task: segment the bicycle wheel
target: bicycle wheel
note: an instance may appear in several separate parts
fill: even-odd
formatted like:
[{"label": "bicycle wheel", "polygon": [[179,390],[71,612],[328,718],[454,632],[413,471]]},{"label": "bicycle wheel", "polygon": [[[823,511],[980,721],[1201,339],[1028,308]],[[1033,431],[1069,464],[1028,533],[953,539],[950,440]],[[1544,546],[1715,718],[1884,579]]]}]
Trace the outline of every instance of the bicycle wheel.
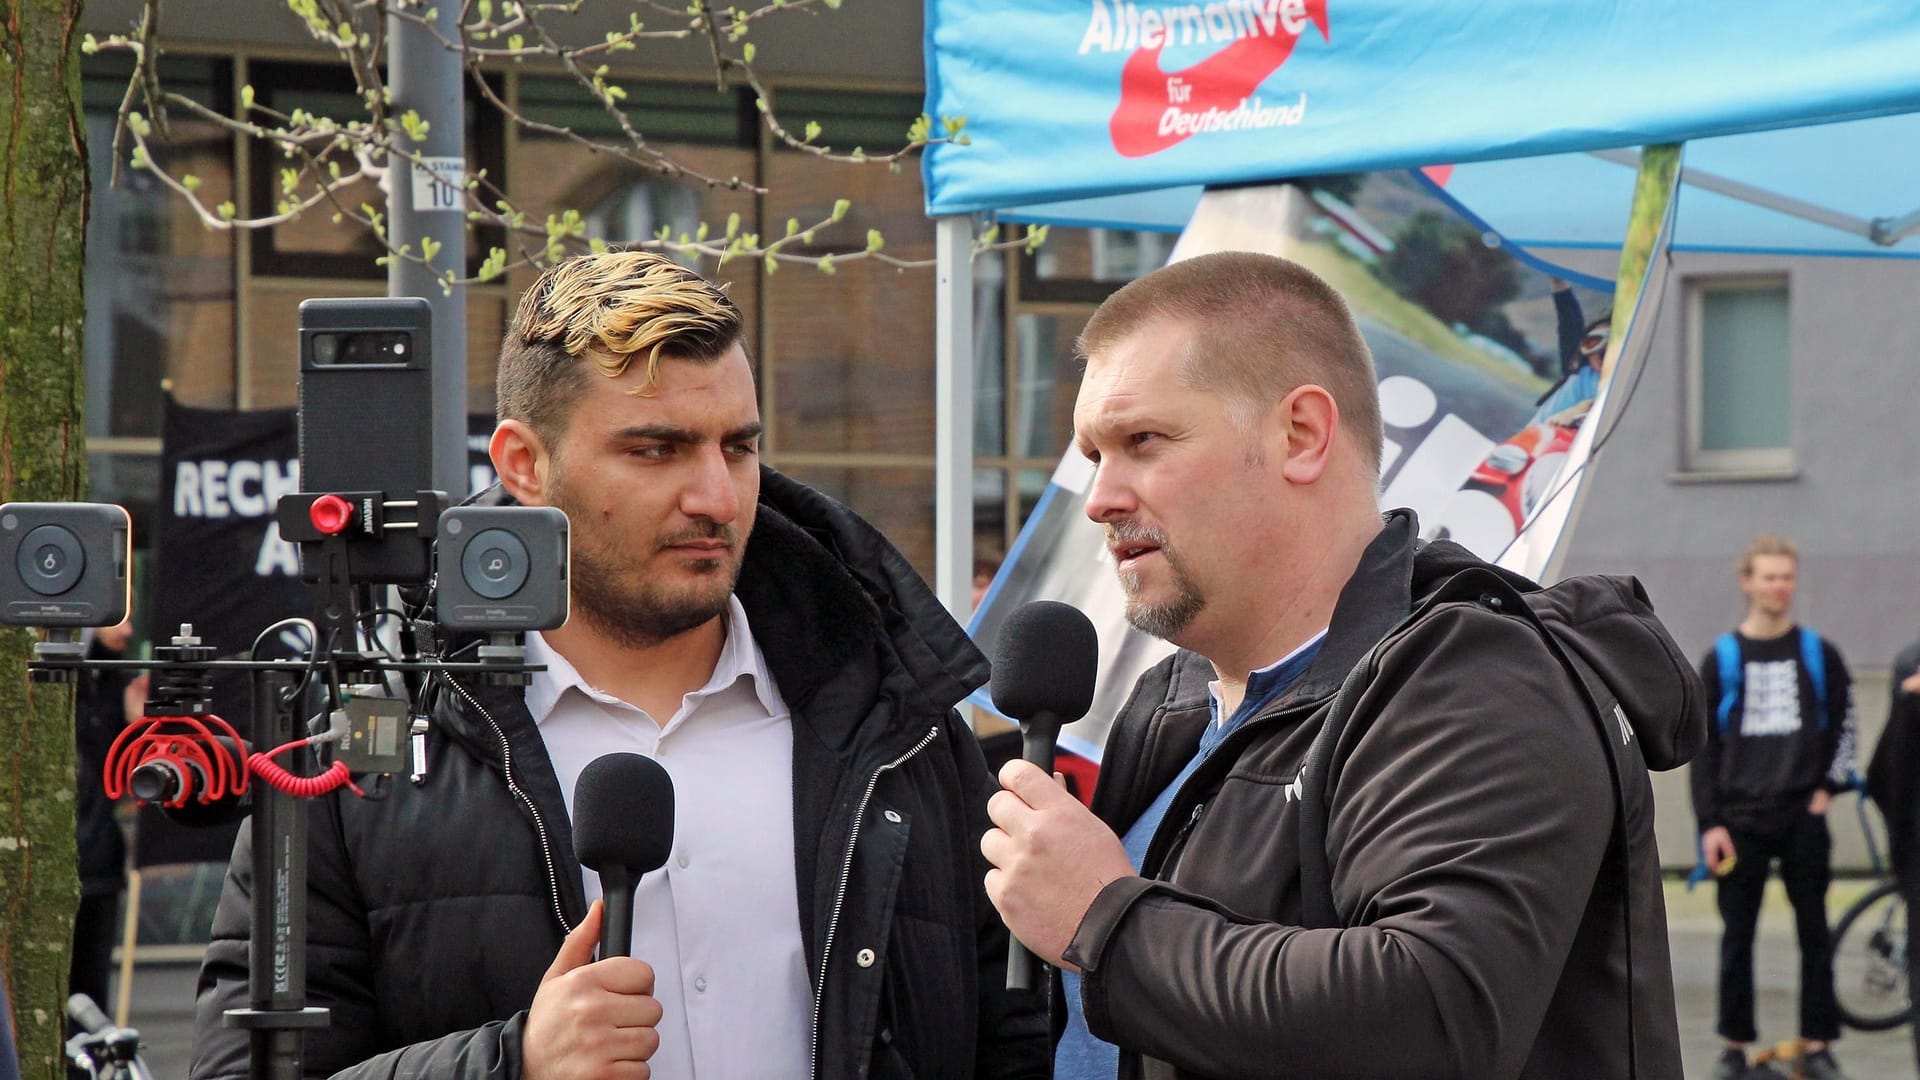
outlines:
[{"label": "bicycle wheel", "polygon": [[1848,1026],[1861,1031],[1883,1031],[1909,1021],[1912,1011],[1907,968],[1908,922],[1906,907],[1894,881],[1888,880],[1874,887],[1852,904],[1837,921],[1833,936],[1834,982],[1840,1019]]}]

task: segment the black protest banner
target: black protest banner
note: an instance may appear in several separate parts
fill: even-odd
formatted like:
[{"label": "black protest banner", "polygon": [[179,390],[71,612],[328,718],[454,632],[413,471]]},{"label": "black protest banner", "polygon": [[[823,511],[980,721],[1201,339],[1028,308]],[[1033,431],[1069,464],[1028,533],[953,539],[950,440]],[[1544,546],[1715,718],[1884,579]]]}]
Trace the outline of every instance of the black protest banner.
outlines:
[{"label": "black protest banner", "polygon": [[[244,657],[261,631],[282,619],[310,614],[312,591],[300,581],[297,548],[281,539],[272,515],[279,497],[299,490],[294,410],[239,412],[188,407],[168,397],[164,409],[159,510],[155,551],[154,607],[147,625],[154,644],[167,644],[185,623],[222,657]],[[238,824],[187,829],[148,808],[142,808],[135,859],[137,866],[226,859]],[[250,684],[244,676],[225,675],[215,680],[214,710],[247,737],[251,735]],[[302,656],[309,645],[306,633],[296,630],[261,642],[262,658]]]}]

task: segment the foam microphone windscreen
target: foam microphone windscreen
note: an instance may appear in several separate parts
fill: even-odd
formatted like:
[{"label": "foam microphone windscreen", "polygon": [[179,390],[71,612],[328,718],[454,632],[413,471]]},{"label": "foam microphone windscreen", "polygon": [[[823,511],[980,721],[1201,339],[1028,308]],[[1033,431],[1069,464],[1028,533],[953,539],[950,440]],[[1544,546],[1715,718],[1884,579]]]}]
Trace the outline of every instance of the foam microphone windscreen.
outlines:
[{"label": "foam microphone windscreen", "polygon": [[573,846],[581,864],[597,872],[620,866],[630,871],[635,879],[664,865],[672,848],[674,823],[674,793],[670,775],[656,761],[635,753],[613,753],[595,759],[584,768],[576,784],[573,814]]},{"label": "foam microphone windscreen", "polygon": [[1001,626],[994,645],[990,691],[993,702],[1007,716],[1023,722],[1045,713],[1066,724],[1080,719],[1089,711],[1094,695],[1098,661],[1098,641],[1093,625],[1080,610],[1058,601],[1038,600],[1019,606]]}]

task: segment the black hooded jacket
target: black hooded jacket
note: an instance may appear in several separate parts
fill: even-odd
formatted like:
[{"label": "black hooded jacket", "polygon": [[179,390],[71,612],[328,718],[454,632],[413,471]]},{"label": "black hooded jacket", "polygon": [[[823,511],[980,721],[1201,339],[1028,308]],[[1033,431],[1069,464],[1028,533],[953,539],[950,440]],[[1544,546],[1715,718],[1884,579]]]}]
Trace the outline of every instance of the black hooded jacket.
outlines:
[{"label": "black hooded jacket", "polygon": [[[794,835],[800,926],[817,999],[814,1070],[817,1077],[1041,1077],[1047,1074],[1045,1021],[1039,996],[1004,990],[1008,934],[985,898],[979,843],[992,784],[976,742],[952,707],[987,677],[987,663],[906,562],[877,532],[835,501],[764,469],[759,508],[736,591],[793,720]],[[566,933],[586,911],[562,793],[520,691],[460,683],[438,694],[422,784],[398,777],[385,801],[366,801],[344,792],[309,804],[309,1003],[332,1009],[331,1026],[305,1035],[307,1073],[355,1077],[518,1078],[527,1006]],[[250,834],[240,833],[200,979],[193,1079],[236,1080],[247,1075],[247,1036],[221,1025],[221,1011],[246,1004]]]},{"label": "black hooded jacket", "polygon": [[[1672,768],[1704,740],[1705,708],[1696,678],[1632,579],[1591,577],[1565,581],[1529,604],[1607,688],[1599,726],[1582,692],[1526,620],[1486,603],[1441,601],[1403,624],[1419,599],[1463,571],[1497,573],[1451,542],[1418,545],[1412,514],[1395,512],[1342,591],[1318,656],[1294,685],[1228,736],[1174,797],[1138,876],[1109,883],[1082,921],[1065,957],[1083,968],[1082,1003],[1090,1032],[1122,1047],[1120,1079],[1222,1077],[1506,1080],[1628,1077],[1679,1080],[1682,1072],[1647,768]],[[1182,650],[1143,676],[1110,735],[1093,810],[1123,832],[1190,760],[1209,717],[1207,660]],[[1330,760],[1326,834],[1338,928],[1305,930],[1300,873],[1300,774],[1322,722],[1348,671],[1380,641],[1374,671]],[[1616,791],[1607,756],[1619,763],[1631,870],[1623,872],[1612,845]],[[1639,1052],[1629,1071],[1629,1032]],[[1507,576],[1523,593],[1539,587]]]},{"label": "black hooded jacket", "polygon": [[1892,665],[1889,716],[1873,754],[1865,780],[1867,792],[1879,807],[1885,820],[1893,868],[1909,892],[1920,890],[1920,696],[1903,690],[1900,684],[1920,669],[1920,641],[1903,648]]}]

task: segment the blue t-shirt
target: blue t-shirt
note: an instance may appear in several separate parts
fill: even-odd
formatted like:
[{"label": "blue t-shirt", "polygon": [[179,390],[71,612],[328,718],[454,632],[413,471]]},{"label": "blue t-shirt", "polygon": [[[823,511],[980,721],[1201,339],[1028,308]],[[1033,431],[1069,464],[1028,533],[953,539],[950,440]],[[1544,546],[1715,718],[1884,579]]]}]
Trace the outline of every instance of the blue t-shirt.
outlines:
[{"label": "blue t-shirt", "polygon": [[[1238,710],[1222,724],[1217,696],[1210,701],[1213,722],[1209,724],[1192,759],[1148,807],[1122,837],[1123,846],[1137,872],[1142,866],[1152,839],[1182,786],[1228,735],[1287,690],[1311,664],[1324,638],[1324,631],[1286,657],[1249,675],[1246,696]],[[1112,1080],[1118,1073],[1119,1048],[1091,1035],[1082,1012],[1080,975],[1062,972],[1067,1018],[1065,1028],[1056,1050],[1054,1080]]]}]

